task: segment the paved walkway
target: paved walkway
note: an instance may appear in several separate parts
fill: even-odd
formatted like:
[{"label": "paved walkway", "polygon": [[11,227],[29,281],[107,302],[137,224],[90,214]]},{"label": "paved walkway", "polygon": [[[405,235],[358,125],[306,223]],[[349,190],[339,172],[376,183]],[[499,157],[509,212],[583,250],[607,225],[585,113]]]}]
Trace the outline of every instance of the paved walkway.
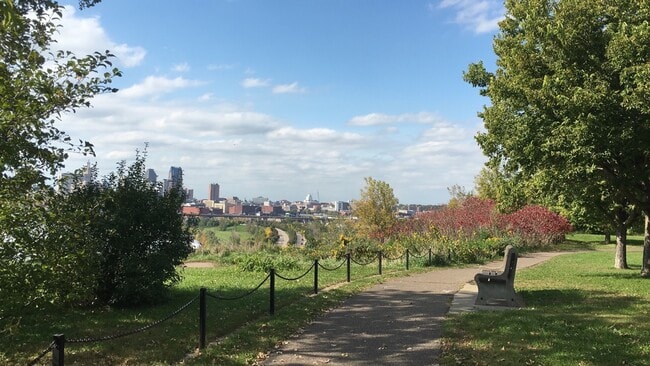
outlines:
[{"label": "paved walkway", "polygon": [[[388,280],[346,300],[341,306],[323,315],[272,352],[263,364],[272,365],[436,365],[440,354],[440,342],[443,318],[449,312],[474,310],[473,304],[476,294],[476,287],[468,284],[480,268],[476,266],[471,268],[455,269],[445,269]],[[562,253],[537,253],[520,256],[518,262],[519,269],[537,264]],[[503,261],[498,261],[480,267],[500,267]]]}]

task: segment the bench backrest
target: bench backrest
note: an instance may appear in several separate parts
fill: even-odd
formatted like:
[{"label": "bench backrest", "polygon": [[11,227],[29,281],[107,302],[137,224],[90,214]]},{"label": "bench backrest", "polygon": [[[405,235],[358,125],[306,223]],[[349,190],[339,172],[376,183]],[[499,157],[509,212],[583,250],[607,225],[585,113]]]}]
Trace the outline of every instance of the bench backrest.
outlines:
[{"label": "bench backrest", "polygon": [[513,246],[509,245],[505,248],[504,263],[504,273],[506,277],[509,281],[514,281],[518,259],[518,255],[516,250]]}]

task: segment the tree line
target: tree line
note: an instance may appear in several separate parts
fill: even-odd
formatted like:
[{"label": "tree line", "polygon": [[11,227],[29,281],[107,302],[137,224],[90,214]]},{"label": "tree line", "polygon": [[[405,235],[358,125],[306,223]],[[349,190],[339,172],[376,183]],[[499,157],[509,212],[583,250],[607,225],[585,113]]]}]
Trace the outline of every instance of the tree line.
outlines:
[{"label": "tree line", "polygon": [[[63,116],[89,106],[94,95],[118,91],[110,84],[123,73],[112,65],[113,55],[108,51],[85,55],[56,50],[54,37],[64,9],[55,0],[2,0],[0,7],[0,168],[0,320],[19,315],[27,308],[33,309],[49,303],[130,305],[154,301],[179,279],[175,267],[190,251],[191,236],[178,210],[183,198],[181,191],[172,191],[162,197],[144,175],[146,151],[137,154],[134,164],[119,163],[115,172],[100,180],[96,177],[69,192],[56,189],[56,179],[70,153],[95,154],[91,142],[75,140],[56,126]],[[99,0],[80,0],[79,7],[93,6]]]},{"label": "tree line", "polygon": [[618,238],[615,265],[619,268],[626,268],[626,233],[630,224],[641,214],[645,219],[645,238],[641,275],[650,276],[650,140],[650,4],[645,1],[615,0],[607,1],[559,0],[510,0],[505,2],[506,13],[492,44],[497,58],[495,71],[488,71],[483,62],[470,64],[464,75],[465,80],[480,89],[480,93],[491,101],[479,114],[485,125],[485,131],[478,134],[476,139],[489,161],[481,177],[484,192],[499,202],[503,210],[534,202],[557,208],[577,222],[588,223],[602,231],[614,230]]}]

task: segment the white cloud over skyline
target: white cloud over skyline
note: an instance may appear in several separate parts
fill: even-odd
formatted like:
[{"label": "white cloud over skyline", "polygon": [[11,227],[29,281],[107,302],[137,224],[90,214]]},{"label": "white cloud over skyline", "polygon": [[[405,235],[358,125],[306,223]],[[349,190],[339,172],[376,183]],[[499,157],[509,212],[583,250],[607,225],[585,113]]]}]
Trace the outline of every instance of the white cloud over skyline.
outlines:
[{"label": "white cloud over skyline", "polygon": [[[61,46],[83,54],[99,49],[111,49],[118,57],[122,66],[130,68],[120,80],[123,85],[118,93],[99,95],[91,101],[93,106],[63,117],[61,128],[74,139],[84,139],[94,144],[97,156],[89,160],[97,162],[101,175],[113,170],[118,160],[133,160],[136,150],[149,143],[147,165],[155,169],[160,178],[166,177],[169,166],[182,166],[186,185],[200,198],[205,198],[209,183],[220,183],[224,196],[255,197],[261,195],[275,200],[284,199],[296,200],[318,192],[324,201],[357,199],[365,178],[369,176],[388,182],[402,203],[442,203],[446,197],[446,188],[454,184],[470,185],[485,160],[473,139],[476,121],[450,118],[435,107],[403,106],[392,101],[379,101],[356,107],[355,100],[347,98],[334,82],[321,84],[303,75],[293,75],[294,70],[268,71],[261,63],[248,65],[245,58],[225,61],[216,57],[202,63],[182,57],[165,63],[159,60],[148,66],[144,56],[154,52],[141,47],[113,41],[102,27],[100,17],[85,17],[67,7],[60,39]],[[478,30],[487,26],[468,21],[472,16],[490,23],[493,16],[492,2],[480,1],[481,5],[470,1],[444,0],[438,6],[456,11],[456,21]],[[330,91],[330,100],[302,105],[295,101]],[[69,171],[86,164],[88,157],[72,155],[67,164]],[[321,105],[331,105],[336,114],[325,114],[328,108]],[[261,77],[251,70],[264,70]],[[395,99],[409,99],[398,93]],[[351,94],[364,94],[352,89]]]}]

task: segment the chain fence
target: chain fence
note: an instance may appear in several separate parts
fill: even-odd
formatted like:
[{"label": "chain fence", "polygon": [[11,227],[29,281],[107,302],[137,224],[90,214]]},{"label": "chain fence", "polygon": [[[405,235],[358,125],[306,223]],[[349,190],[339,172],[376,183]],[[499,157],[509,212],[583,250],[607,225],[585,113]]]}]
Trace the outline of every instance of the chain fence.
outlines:
[{"label": "chain fence", "polygon": [[347,260],[343,260],[338,266],[334,267],[327,267],[320,263],[319,262],[319,267],[327,271],[334,271],[340,269],[343,265],[347,263]]},{"label": "chain fence", "polygon": [[288,278],[277,273],[275,275],[280,278],[284,280],[290,281],[294,281],[302,279],[304,277],[314,269],[314,265],[312,265],[306,272],[299,276],[294,278]]},{"label": "chain fence", "polygon": [[382,253],[382,254],[385,259],[392,260],[397,260],[401,259],[405,257],[408,251],[406,251],[399,256],[395,257],[394,258]]},{"label": "chain fence", "polygon": [[375,262],[377,260],[375,259],[371,260],[368,262],[364,263],[356,261],[355,259],[351,257],[350,259],[352,263],[362,266],[366,266],[371,264]]},{"label": "chain fence", "polygon": [[[306,277],[313,269],[314,273],[314,294],[318,294],[318,267],[328,271],[334,271],[339,269],[347,263],[347,281],[350,282],[350,263],[366,266],[379,261],[379,274],[382,275],[382,258],[383,254],[379,252],[376,258],[364,263],[356,260],[348,253],[346,259],[334,267],[328,267],[321,264],[316,260],[304,273],[296,277],[287,277],[276,273],[275,269],[271,269],[266,277],[254,288],[239,296],[229,297],[208,293],[206,288],[201,288],[199,295],[190,300],[182,306],[165,317],[143,326],[131,330],[104,336],[65,339],[63,334],[54,335],[54,341],[26,365],[33,366],[39,363],[48,353],[52,352],[52,365],[64,366],[64,343],[75,344],[108,341],[143,332],[167,321],[184,311],[198,299],[199,303],[199,349],[205,348],[206,341],[206,297],[210,297],[216,300],[232,301],[239,300],[251,295],[257,291],[268,281],[270,282],[270,310],[270,315],[274,315],[275,307],[275,276],[287,281],[296,281]],[[406,256],[406,269],[409,269],[408,264],[409,252],[408,250],[400,256],[393,258],[385,256],[388,260],[397,260]],[[417,258],[424,258],[426,254],[412,255]],[[431,248],[428,255],[431,256]]]},{"label": "chain fence", "polygon": [[38,356],[27,364],[29,366],[34,366],[54,348],[55,343],[53,340],[48,347],[39,354],[39,356]]},{"label": "chain fence", "polygon": [[227,297],[210,294],[209,293],[206,295],[217,300],[221,300],[232,301],[241,299],[248,296],[252,294],[261,288],[262,285],[270,278],[271,274],[270,272],[267,276],[261,283],[251,290],[242,295],[234,297]]},{"label": "chain fence", "polygon": [[196,301],[200,297],[196,296],[191,300],[184,305],[167,316],[144,326],[128,331],[123,332],[105,336],[97,337],[93,337],[70,339],[66,340],[66,343],[88,343],[106,341],[121,338],[138,333],[143,332],[160,324],[174,317],[180,313]]}]

